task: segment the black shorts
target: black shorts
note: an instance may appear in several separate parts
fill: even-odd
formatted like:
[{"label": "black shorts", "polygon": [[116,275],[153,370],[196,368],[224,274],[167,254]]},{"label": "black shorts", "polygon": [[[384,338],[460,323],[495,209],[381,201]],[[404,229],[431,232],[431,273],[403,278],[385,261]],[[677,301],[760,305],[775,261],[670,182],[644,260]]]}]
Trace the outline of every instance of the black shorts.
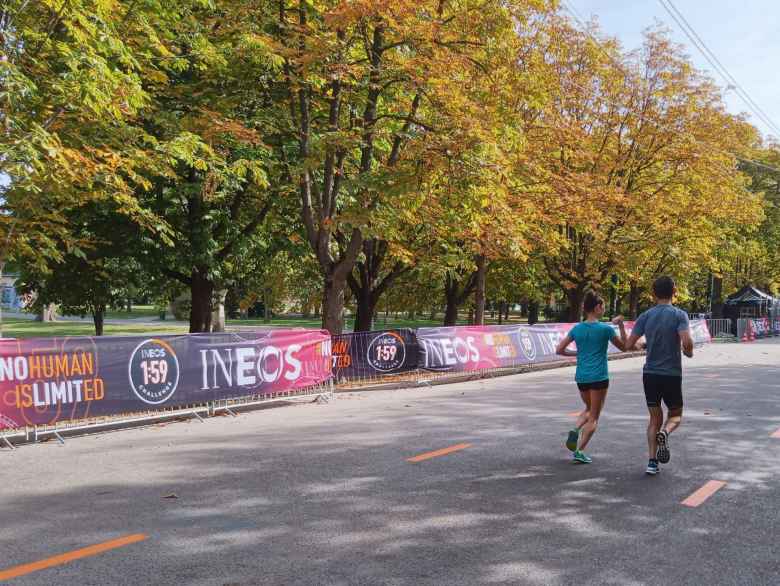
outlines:
[{"label": "black shorts", "polygon": [[583,383],[576,383],[581,393],[582,392],[593,390],[607,390],[609,385],[609,380],[607,379],[602,381]]},{"label": "black shorts", "polygon": [[660,407],[662,401],[670,409],[683,408],[682,387],[682,377],[646,373],[643,376],[644,390],[648,407]]}]

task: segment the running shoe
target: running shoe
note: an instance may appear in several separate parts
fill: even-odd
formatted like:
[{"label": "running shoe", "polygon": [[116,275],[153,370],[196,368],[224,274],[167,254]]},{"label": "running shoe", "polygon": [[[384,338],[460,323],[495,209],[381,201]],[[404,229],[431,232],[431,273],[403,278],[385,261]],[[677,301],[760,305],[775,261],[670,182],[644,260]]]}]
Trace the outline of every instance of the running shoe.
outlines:
[{"label": "running shoe", "polygon": [[660,469],[657,461],[653,459],[650,459],[647,466],[646,473],[649,475],[655,475],[659,473]]},{"label": "running shoe", "polygon": [[573,455],[573,460],[576,462],[586,464],[592,463],[592,459],[586,454],[580,450],[576,450]]},{"label": "running shoe", "polygon": [[670,454],[668,438],[668,432],[664,430],[658,432],[656,436],[657,444],[657,448],[656,457],[659,462],[665,464],[669,462],[670,458]]},{"label": "running shoe", "polygon": [[567,449],[573,452],[577,451],[577,448],[579,436],[579,429],[574,429],[569,432],[568,437],[565,444]]}]

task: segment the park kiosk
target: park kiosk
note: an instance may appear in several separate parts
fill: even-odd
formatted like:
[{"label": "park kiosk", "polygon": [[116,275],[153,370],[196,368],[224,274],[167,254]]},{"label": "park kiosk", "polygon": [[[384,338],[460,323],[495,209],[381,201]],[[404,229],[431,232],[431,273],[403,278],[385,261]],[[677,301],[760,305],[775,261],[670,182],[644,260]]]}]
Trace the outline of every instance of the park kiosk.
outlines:
[{"label": "park kiosk", "polygon": [[723,312],[724,318],[732,319],[732,328],[735,336],[738,320],[742,319],[765,318],[776,319],[780,317],[780,300],[750,285],[747,285],[737,292],[729,296],[724,303]]}]

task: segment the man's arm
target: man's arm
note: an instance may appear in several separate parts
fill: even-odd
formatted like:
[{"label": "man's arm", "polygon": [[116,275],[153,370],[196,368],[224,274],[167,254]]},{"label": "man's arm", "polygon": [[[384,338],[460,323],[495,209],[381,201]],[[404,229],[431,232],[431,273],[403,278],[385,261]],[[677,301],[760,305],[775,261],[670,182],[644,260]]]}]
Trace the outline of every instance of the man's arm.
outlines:
[{"label": "man's arm", "polygon": [[680,338],[683,352],[687,357],[691,358],[693,357],[694,343],[690,333],[689,329],[678,331]]}]

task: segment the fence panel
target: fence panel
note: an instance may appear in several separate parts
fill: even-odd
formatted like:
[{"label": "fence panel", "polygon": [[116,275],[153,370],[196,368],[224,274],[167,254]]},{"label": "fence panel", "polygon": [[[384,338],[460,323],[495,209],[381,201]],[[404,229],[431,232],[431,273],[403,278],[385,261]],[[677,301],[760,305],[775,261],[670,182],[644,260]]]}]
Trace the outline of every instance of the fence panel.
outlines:
[{"label": "fence panel", "polygon": [[135,419],[147,417],[163,417],[172,412],[198,414],[216,401],[241,402],[305,393],[329,381],[331,374],[331,339],[326,331],[296,329],[236,333],[146,337],[86,337],[10,340],[0,341],[0,432],[11,430],[16,435],[23,429],[33,428],[35,434],[95,424],[102,420]]},{"label": "fence panel", "polygon": [[403,328],[402,329],[341,334],[332,337],[333,374],[336,382],[342,385],[358,382],[373,384],[406,380],[415,380],[413,373],[417,370],[418,356],[417,338],[413,329]]},{"label": "fence panel", "polygon": [[715,339],[733,339],[736,335],[736,329],[734,329],[734,324],[731,319],[707,319],[706,322],[712,338]]}]

